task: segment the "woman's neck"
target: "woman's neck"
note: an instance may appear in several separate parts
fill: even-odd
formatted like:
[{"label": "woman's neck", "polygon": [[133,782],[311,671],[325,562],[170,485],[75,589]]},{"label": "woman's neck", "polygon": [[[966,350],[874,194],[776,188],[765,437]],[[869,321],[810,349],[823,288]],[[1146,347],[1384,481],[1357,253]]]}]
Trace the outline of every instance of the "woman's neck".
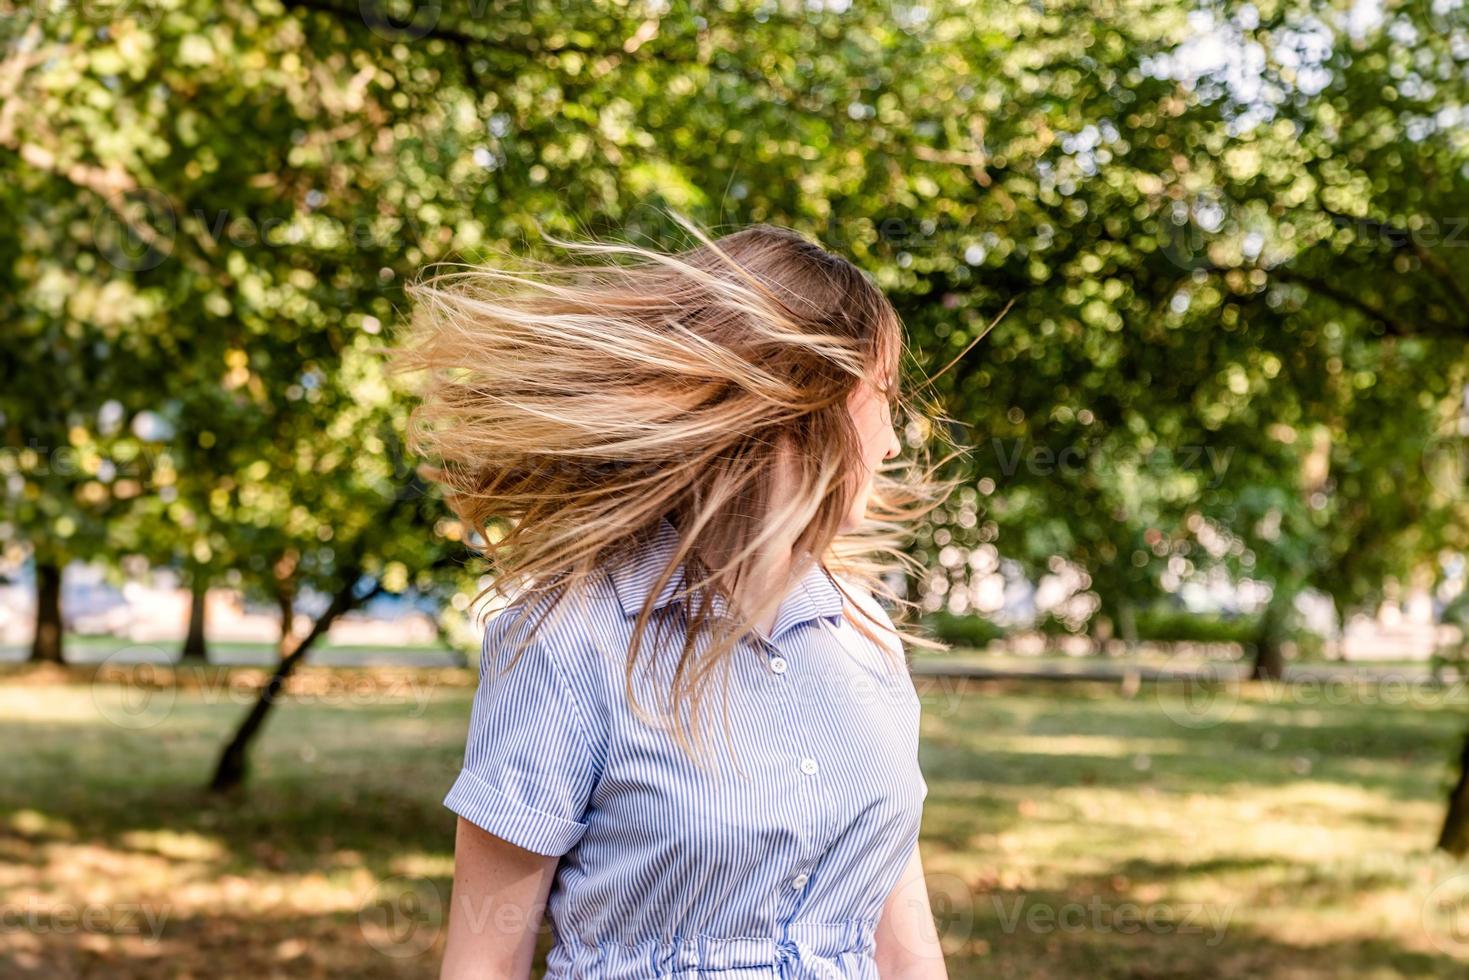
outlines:
[{"label": "woman's neck", "polygon": [[[798,558],[792,548],[792,539],[779,535],[748,557],[743,573],[743,578],[732,585],[735,593],[733,605],[737,613],[742,614],[755,607],[757,601],[766,597],[770,589],[787,580]],[[778,606],[767,611],[753,625],[764,634],[768,635],[773,630],[775,618],[779,611]],[[705,561],[713,568],[725,567],[733,557],[726,553],[706,556]]]}]

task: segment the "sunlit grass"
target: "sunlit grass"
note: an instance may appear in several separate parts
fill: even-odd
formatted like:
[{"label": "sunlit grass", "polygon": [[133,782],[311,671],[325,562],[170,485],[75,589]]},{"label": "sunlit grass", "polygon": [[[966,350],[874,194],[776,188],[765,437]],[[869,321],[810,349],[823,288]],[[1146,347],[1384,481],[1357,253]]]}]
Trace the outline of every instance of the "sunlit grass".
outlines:
[{"label": "sunlit grass", "polygon": [[[926,686],[924,764],[931,790],[923,831],[927,870],[953,977],[1191,977],[1368,978],[1448,976],[1469,972],[1469,939],[1457,927],[1469,869],[1432,852],[1448,770],[1469,710],[1450,699],[1394,703],[1312,700],[1283,689],[1233,688],[1202,710],[1177,687],[1144,685],[1128,698],[1114,684],[994,683]],[[246,794],[221,801],[202,793],[217,752],[263,678],[261,671],[222,671],[91,685],[85,672],[12,671],[0,677],[0,733],[11,748],[0,767],[0,900],[18,927],[0,932],[0,975],[8,977],[434,977],[443,907],[452,877],[452,816],[439,804],[458,767],[473,677],[458,671],[307,672],[268,723]]]},{"label": "sunlit grass", "polygon": [[951,953],[951,972],[960,977],[1386,977],[1462,975],[1469,946],[1452,915],[1438,912],[1434,892],[1462,894],[1469,870],[1430,850],[1442,814],[1447,762],[1468,716],[1461,704],[1306,703],[1286,690],[1230,690],[1231,702],[1212,714],[1183,712],[1177,688],[1144,686],[1129,700],[1110,685],[993,684],[968,686],[961,711],[944,713],[953,692],[934,697],[927,725],[931,795],[925,826],[927,864]]}]

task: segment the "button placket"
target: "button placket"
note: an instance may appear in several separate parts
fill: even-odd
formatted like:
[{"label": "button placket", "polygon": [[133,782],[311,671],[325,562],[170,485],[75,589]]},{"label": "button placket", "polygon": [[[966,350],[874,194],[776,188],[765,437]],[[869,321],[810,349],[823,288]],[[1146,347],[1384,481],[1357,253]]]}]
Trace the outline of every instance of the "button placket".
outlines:
[{"label": "button placket", "polygon": [[756,641],[759,648],[764,654],[766,664],[770,671],[776,675],[784,675],[789,667],[788,662],[774,642],[760,635]]},{"label": "button placket", "polygon": [[[804,903],[813,865],[819,858],[822,835],[822,801],[826,795],[819,778],[821,764],[817,758],[808,719],[804,714],[789,660],[779,645],[765,637],[759,637],[759,646],[767,654],[766,664],[771,674],[773,699],[783,707],[786,720],[784,728],[791,738],[788,744],[793,757],[792,773],[797,781],[797,803],[804,817],[804,828],[800,845],[779,888],[780,917],[783,922],[790,923]],[[799,637],[787,636],[787,642],[799,642]]]}]

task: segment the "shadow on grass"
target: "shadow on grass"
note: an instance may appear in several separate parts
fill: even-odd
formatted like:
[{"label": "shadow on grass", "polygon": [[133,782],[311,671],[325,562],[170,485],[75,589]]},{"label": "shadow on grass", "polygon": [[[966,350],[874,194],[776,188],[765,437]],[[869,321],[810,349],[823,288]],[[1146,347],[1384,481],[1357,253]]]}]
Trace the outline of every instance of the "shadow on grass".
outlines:
[{"label": "shadow on grass", "polygon": [[[1240,785],[1255,787],[1288,786],[1306,780],[1337,783],[1403,801],[1442,801],[1447,766],[1469,723],[1469,707],[1455,704],[1321,704],[1313,700],[1293,701],[1278,692],[1242,688],[1212,714],[1180,706],[1174,689],[1146,684],[1131,698],[1120,697],[1113,688],[1097,685],[1068,689],[1026,687],[1012,682],[971,682],[925,704],[924,770],[941,774],[961,770],[967,778],[988,786],[1105,786],[1135,789],[1147,786],[1176,793],[1218,793]],[[1024,744],[1058,746],[1053,751],[1015,750],[1008,743],[1018,739]]]},{"label": "shadow on grass", "polygon": [[993,890],[973,896],[971,905],[935,894],[935,912],[953,978],[1087,978],[1091,980],[1173,980],[1239,980],[1261,978],[1340,980],[1345,977],[1437,978],[1466,975],[1465,962],[1446,952],[1411,948],[1387,938],[1293,944],[1236,922],[1231,905],[1144,899],[1131,895],[1092,890],[1094,883],[1081,881],[1060,891]]},{"label": "shadow on grass", "polygon": [[[41,894],[53,909],[100,894],[109,904],[148,903],[171,910],[160,938],[53,930],[0,934],[0,975],[22,977],[433,977],[437,970],[442,904],[449,896],[453,817],[440,803],[458,770],[472,690],[435,687],[430,698],[375,696],[356,703],[283,701],[264,730],[248,787],[234,798],[214,798],[203,792],[215,755],[246,706],[183,691],[156,725],[134,729],[107,723],[88,685],[37,690],[46,710],[36,711],[0,685],[0,744],[18,747],[0,759],[0,853],[13,895]],[[1237,714],[1202,729],[1180,726],[1145,687],[1136,698],[1013,685],[967,689],[949,714],[926,712],[923,760],[932,790],[924,828],[927,845],[973,858],[973,837],[1027,828],[1065,837],[1066,852],[1106,864],[1105,874],[1056,867],[1049,891],[1028,891],[930,870],[935,907],[951,949],[953,977],[1210,978],[1418,977],[1464,975],[1464,963],[1405,934],[1351,942],[1289,943],[1241,913],[1271,890],[1301,888],[1296,915],[1330,918],[1334,910],[1310,906],[1308,890],[1323,882],[1331,898],[1402,883],[1391,871],[1323,865],[1239,852],[1191,861],[1182,841],[1176,863],[1136,851],[1138,828],[1121,819],[1083,820],[1058,810],[1038,820],[1020,802],[1054,805],[1056,791],[1084,788],[1125,793],[1140,809],[1193,794],[1209,798],[1299,785],[1304,758],[1312,781],[1339,785],[1359,795],[1320,804],[1322,826],[1372,823],[1357,798],[1376,793],[1384,802],[1438,800],[1446,761],[1461,731],[1457,711],[1263,704],[1242,697]],[[1165,897],[1205,878],[1225,879],[1228,907],[1195,909]],[[1387,832],[1403,825],[1384,814],[1377,825]]]}]

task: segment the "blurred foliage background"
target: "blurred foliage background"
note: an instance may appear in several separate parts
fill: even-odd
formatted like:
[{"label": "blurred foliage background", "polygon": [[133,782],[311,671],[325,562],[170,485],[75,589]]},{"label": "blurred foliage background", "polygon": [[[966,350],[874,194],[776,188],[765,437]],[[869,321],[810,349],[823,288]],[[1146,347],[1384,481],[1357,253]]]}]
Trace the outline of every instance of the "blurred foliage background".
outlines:
[{"label": "blurred foliage background", "polygon": [[931,5],[615,4],[341,7],[323,2],[17,6],[6,19],[0,147],[8,220],[3,248],[5,543],[33,554],[44,587],[71,558],[134,555],[182,568],[200,585],[225,578],[276,598],[374,575],[390,590],[430,586],[459,532],[423,499],[399,440],[404,412],[377,355],[403,317],[402,284],[428,263],[537,249],[540,230],[669,243],[672,207],[717,230],[763,220],[796,226],[861,263],[901,306],[915,347],[914,380],[938,370],[1008,305],[996,329],[937,382],[974,481],[921,535],[934,579],[916,584],[932,608],[968,612],[967,578],[1006,558],[1036,577],[1064,566],[1079,575],[1073,626],[1106,620],[1127,634],[1139,608],[1194,581],[1252,579],[1283,605],[1308,587],[1330,595],[1340,615],[1376,602],[1391,583],[1441,574],[1443,554],[1464,548],[1465,262],[1469,208],[1465,16],[1461,4],[945,3]]},{"label": "blurred foliage background", "polygon": [[[998,569],[1071,583],[1050,622],[1054,631],[1091,637],[1225,639],[1248,644],[1256,678],[1280,677],[1300,595],[1327,596],[1338,618],[1373,608],[1410,584],[1433,589],[1462,571],[1466,542],[1465,440],[1469,430],[1469,14],[1463,0],[1057,0],[615,2],[258,0],[64,3],[0,3],[0,481],[0,546],[33,566],[38,596],[34,660],[63,660],[62,570],[75,559],[178,569],[197,592],[226,583],[290,610],[306,592],[331,598],[308,637],[283,637],[281,683],[335,617],[383,591],[451,599],[475,590],[461,530],[417,479],[402,442],[407,402],[384,375],[381,353],[405,317],[402,285],[428,263],[542,249],[541,232],[670,244],[672,208],[719,232],[762,220],[798,228],[867,269],[900,308],[910,333],[914,383],[948,363],[999,317],[994,329],[936,381],[967,484],[917,535],[930,576],[909,585],[955,642],[982,644],[993,634],[978,583]],[[1175,622],[1188,588],[1245,589],[1257,598],[1248,617],[1224,623]],[[242,778],[243,756],[218,771],[222,787]]]}]

